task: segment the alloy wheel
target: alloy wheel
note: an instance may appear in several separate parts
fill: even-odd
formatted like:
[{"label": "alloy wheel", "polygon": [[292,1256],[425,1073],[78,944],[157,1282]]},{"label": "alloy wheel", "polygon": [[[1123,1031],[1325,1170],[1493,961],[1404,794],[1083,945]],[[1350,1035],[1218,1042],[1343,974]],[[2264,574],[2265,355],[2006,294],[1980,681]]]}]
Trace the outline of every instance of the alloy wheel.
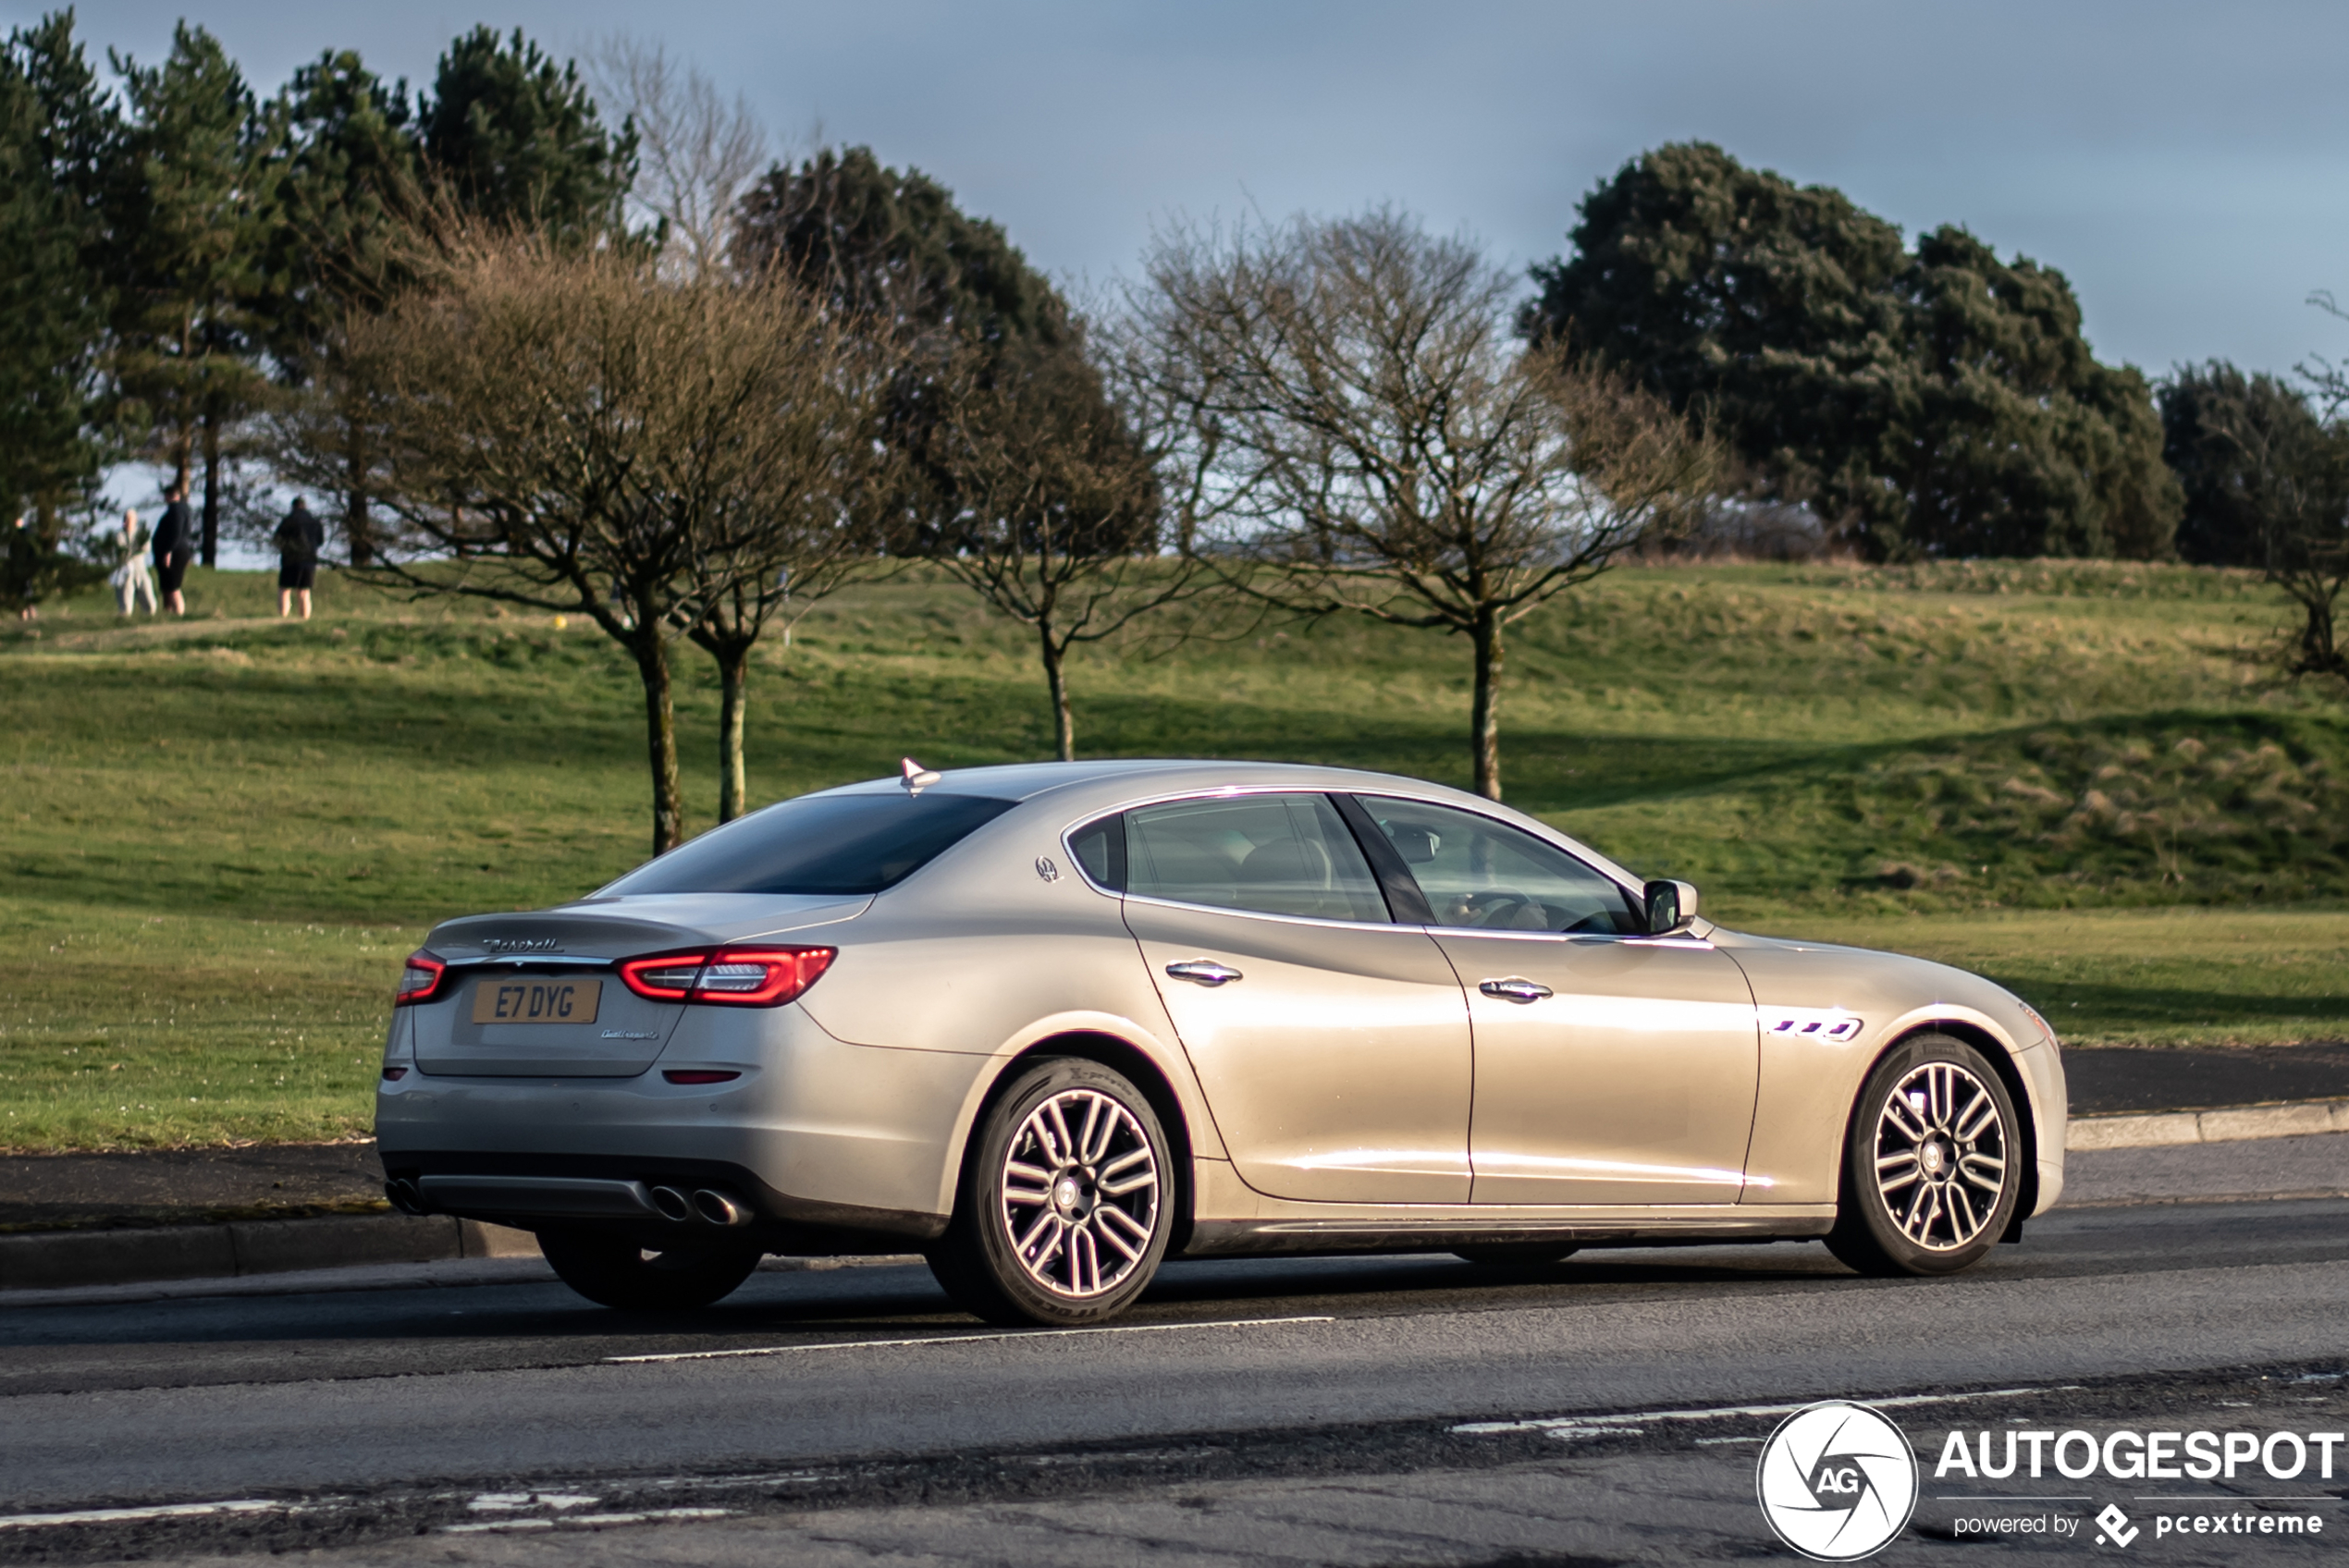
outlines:
[{"label": "alloy wheel", "polygon": [[1875,1173],[1879,1196],[1894,1224],[1912,1243],[1933,1252],[1952,1252],[1975,1241],[1997,1212],[2008,1180],[2009,1137],[1995,1095],[1964,1066],[1947,1061],[1929,1061],[1902,1077],[1884,1101],[1876,1127]]},{"label": "alloy wheel", "polygon": [[1054,1296],[1080,1301],[1113,1290],[1140,1265],[1151,1243],[1160,1199],[1160,1176],[1150,1141],[1131,1112],[1109,1096],[1092,1088],[1073,1088],[1047,1098],[1029,1113],[1009,1143],[998,1183],[1000,1214],[1015,1255],[1029,1278]]}]

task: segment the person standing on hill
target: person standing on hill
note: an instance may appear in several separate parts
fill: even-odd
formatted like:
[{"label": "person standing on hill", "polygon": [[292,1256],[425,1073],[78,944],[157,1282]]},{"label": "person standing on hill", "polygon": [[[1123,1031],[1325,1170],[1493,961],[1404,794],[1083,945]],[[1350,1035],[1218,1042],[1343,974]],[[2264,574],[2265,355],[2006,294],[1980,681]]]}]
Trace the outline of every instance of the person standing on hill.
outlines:
[{"label": "person standing on hill", "polygon": [[191,560],[194,539],[192,519],[181,488],[176,484],[166,492],[166,505],[152,537],[152,550],[164,602],[176,617],[187,613],[181,587]]},{"label": "person standing on hill", "polygon": [[130,617],[141,599],[150,615],[158,611],[157,590],[148,563],[145,541],[136,509],[126,509],[121,528],[125,557],[109,578],[116,590],[119,615]]},{"label": "person standing on hill", "polygon": [[281,619],[289,615],[298,595],[301,619],[308,620],[312,617],[314,579],[319,555],[325,542],[325,526],[307,509],[305,500],[298,496],[273,537],[281,557],[278,582]]}]

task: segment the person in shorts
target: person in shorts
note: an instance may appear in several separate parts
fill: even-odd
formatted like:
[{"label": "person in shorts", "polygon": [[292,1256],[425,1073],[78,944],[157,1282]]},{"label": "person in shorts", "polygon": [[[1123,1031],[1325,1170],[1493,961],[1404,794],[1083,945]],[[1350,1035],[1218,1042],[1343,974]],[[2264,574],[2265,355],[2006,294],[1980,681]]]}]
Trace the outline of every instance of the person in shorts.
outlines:
[{"label": "person in shorts", "polygon": [[290,615],[298,597],[301,618],[306,620],[312,617],[314,586],[318,559],[325,542],[325,526],[308,510],[304,498],[297,497],[272,539],[280,553],[278,582],[281,619]]},{"label": "person in shorts", "polygon": [[166,606],[176,616],[185,616],[186,608],[182,588],[192,557],[194,542],[192,519],[181,488],[176,485],[166,492],[166,505],[155,527],[151,545],[158,587]]}]

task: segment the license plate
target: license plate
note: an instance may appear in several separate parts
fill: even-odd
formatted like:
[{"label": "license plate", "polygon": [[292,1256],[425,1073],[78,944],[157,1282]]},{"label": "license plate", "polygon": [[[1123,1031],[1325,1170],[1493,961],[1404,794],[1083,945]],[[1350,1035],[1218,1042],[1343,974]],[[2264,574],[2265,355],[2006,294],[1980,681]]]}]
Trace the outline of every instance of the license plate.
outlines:
[{"label": "license plate", "polygon": [[477,1024],[588,1024],[596,1020],[602,982],[596,980],[545,980],[519,977],[510,980],[485,978],[476,984],[471,1021]]}]

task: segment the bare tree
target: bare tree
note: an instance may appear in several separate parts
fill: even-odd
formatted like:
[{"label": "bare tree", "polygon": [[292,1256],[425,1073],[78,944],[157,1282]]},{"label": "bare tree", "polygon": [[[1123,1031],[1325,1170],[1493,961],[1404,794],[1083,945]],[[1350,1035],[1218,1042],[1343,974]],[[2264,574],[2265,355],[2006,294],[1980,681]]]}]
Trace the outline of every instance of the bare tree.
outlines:
[{"label": "bare tree", "polygon": [[936,455],[962,505],[945,537],[928,541],[926,552],[997,610],[1035,632],[1052,714],[1057,757],[1075,760],[1075,730],[1066,679],[1067,657],[1077,645],[1118,636],[1145,616],[1192,595],[1202,582],[1197,560],[1161,553],[1158,484],[1150,456],[1116,402],[1101,394],[1099,371],[1086,355],[1084,324],[1071,319],[1058,343],[965,354],[965,367],[953,377]]},{"label": "bare tree", "polygon": [[1242,591],[1309,617],[1342,613],[1466,636],[1474,653],[1472,749],[1478,792],[1500,798],[1499,706],[1507,627],[1679,520],[1713,488],[1719,453],[1655,398],[1599,374],[1524,352],[1508,333],[1514,280],[1465,241],[1433,238],[1411,217],[1384,208],[1356,217],[1213,230],[1182,227],[1159,238],[1129,298],[1122,363],[1164,421],[1161,472],[1201,551]]},{"label": "bare tree", "polygon": [[878,439],[901,349],[871,325],[842,322],[777,280],[769,297],[793,300],[800,344],[791,364],[794,389],[771,410],[762,488],[738,490],[724,500],[730,515],[690,560],[690,601],[697,612],[686,634],[713,657],[720,680],[719,821],[730,821],[748,809],[744,746],[751,655],[770,624],[791,622],[839,588],[885,569],[881,509],[873,499],[891,488],[898,459]]},{"label": "bare tree", "polygon": [[671,260],[692,276],[724,267],[731,249],[738,200],[768,162],[770,137],[739,93],[730,103],[704,71],[671,60],[663,44],[615,32],[589,51],[588,67],[600,97],[632,125],[638,138],[639,169],[629,199],[664,225]]},{"label": "bare tree", "polygon": [[530,233],[467,231],[443,237],[420,286],[379,314],[355,320],[315,398],[288,419],[282,435],[290,472],[344,472],[352,423],[366,431],[370,491],[397,520],[397,545],[376,573],[413,594],[467,594],[586,617],[628,651],[637,666],[646,706],[657,854],[683,839],[670,645],[709,615],[712,597],[736,586],[728,567],[769,571],[778,512],[800,504],[788,527],[804,533],[828,513],[806,477],[811,430],[836,428],[839,401],[825,378],[842,336],[806,296],[783,282],[664,277],[625,246],[581,252]]}]

